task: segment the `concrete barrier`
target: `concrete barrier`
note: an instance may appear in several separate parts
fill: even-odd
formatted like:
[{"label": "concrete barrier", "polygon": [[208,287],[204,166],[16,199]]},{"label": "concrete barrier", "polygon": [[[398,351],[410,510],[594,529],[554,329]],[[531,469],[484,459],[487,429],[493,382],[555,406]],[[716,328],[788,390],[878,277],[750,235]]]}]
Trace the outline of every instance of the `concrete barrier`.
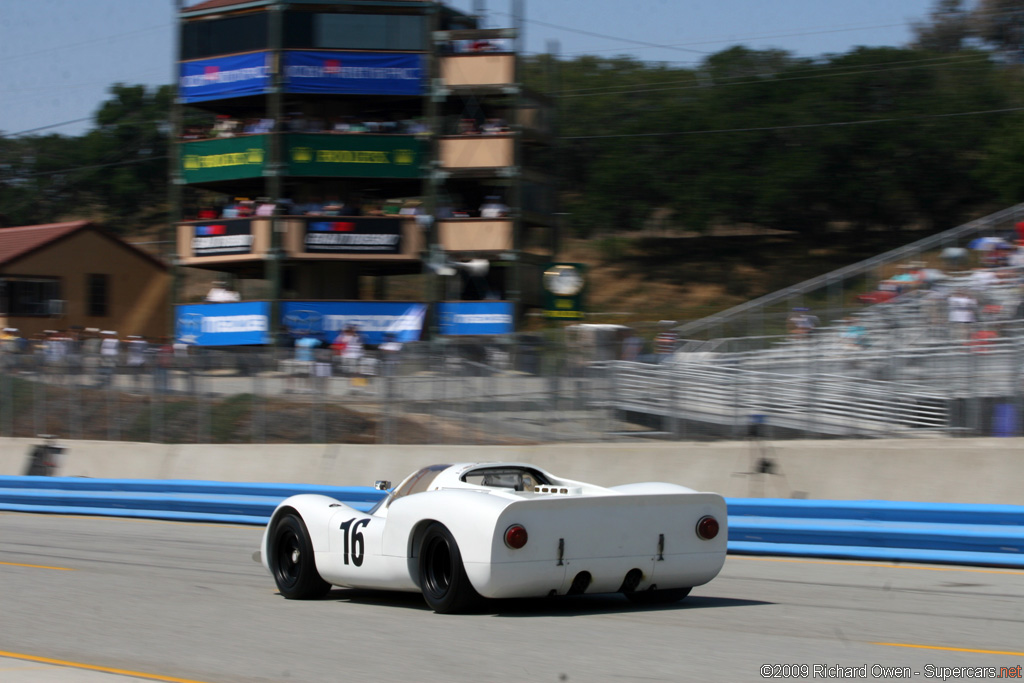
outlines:
[{"label": "concrete barrier", "polygon": [[[399,481],[411,472],[431,463],[511,459],[535,464],[558,475],[602,485],[613,485],[641,481],[667,481],[738,498],[801,498],[837,500],[877,500],[1024,505],[1024,439],[1018,438],[943,439],[692,442],[565,444],[526,446],[322,445],[310,444],[278,445],[257,444],[191,445],[59,440],[64,449],[55,474],[74,477],[201,480],[298,483],[321,482],[339,485],[369,485],[378,479]],[[30,449],[40,440],[4,438],[0,440],[0,475],[24,475]],[[759,473],[761,460],[770,461],[773,473]]]}]

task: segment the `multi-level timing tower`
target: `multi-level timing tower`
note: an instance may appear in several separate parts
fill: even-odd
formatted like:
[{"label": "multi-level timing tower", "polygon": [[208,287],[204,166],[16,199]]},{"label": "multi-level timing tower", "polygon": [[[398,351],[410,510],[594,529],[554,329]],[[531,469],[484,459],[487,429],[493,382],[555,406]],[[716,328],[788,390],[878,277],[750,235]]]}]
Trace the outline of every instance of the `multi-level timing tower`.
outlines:
[{"label": "multi-level timing tower", "polygon": [[[395,275],[425,274],[416,303],[442,334],[510,333],[526,308],[540,305],[540,271],[554,254],[556,243],[554,193],[549,174],[553,163],[553,109],[543,97],[531,94],[520,84],[519,28],[481,29],[477,19],[432,0],[207,0],[179,10],[179,85],[173,120],[177,138],[172,199],[177,235],[177,265],[218,271],[237,282],[244,301],[262,300],[270,333],[283,325],[296,335],[315,317],[325,338],[343,324],[376,314],[378,321],[409,314],[391,301],[388,284]],[[254,337],[211,336],[185,329],[200,344],[253,343]],[[372,344],[383,333],[366,322],[362,330]],[[520,16],[521,0],[513,0],[513,16]]]}]

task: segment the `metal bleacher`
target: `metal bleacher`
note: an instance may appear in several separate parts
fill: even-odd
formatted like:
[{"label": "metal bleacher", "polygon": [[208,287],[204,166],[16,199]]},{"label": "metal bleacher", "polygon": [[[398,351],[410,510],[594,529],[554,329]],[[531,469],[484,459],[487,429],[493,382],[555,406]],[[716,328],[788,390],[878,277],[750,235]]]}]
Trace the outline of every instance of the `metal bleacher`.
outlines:
[{"label": "metal bleacher", "polygon": [[[677,328],[678,332],[692,335],[679,343],[677,351],[659,364],[610,362],[606,405],[621,413],[656,422],[665,434],[738,437],[748,435],[752,424],[765,424],[774,436],[856,437],[894,437],[948,435],[1019,435],[1021,430],[1016,418],[1024,408],[1024,322],[1020,319],[1022,284],[1020,268],[1011,267],[950,271],[885,303],[848,308],[809,334],[710,336],[712,330],[751,329],[744,316],[763,316],[771,307],[791,304],[795,298],[893,263],[924,256],[931,250],[966,244],[971,238],[1006,232],[1024,212],[1022,204],[958,228]],[[949,322],[946,299],[953,291],[966,291],[977,300],[978,322],[963,327]],[[994,415],[1012,415],[1001,423]]]}]

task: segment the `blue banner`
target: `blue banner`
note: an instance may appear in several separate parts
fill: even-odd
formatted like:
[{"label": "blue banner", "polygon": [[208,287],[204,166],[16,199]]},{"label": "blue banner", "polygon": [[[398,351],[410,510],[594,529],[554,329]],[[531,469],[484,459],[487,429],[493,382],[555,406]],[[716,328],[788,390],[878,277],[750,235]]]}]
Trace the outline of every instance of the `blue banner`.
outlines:
[{"label": "blue banner", "polygon": [[356,301],[350,302],[306,302],[284,301],[281,305],[282,324],[292,337],[299,338],[309,336],[315,337],[326,343],[330,343],[349,325],[355,326],[366,344],[375,345],[382,343],[387,333],[393,334],[399,343],[419,341],[427,305],[421,303]]},{"label": "blue banner", "polygon": [[257,345],[270,343],[270,306],[268,302],[243,302],[188,305],[177,305],[176,310],[175,336],[177,341],[187,344],[202,346]]},{"label": "blue banner", "polygon": [[495,335],[512,333],[514,329],[514,310],[512,302],[440,302],[437,306],[440,335]]},{"label": "blue banner", "polygon": [[420,54],[288,51],[285,55],[285,91],[292,93],[324,93],[418,95],[425,92],[425,81],[424,56]]},{"label": "blue banner", "polygon": [[189,103],[245,96],[267,93],[271,84],[270,70],[268,66],[270,55],[264,52],[191,61],[181,63],[179,87],[180,95],[185,103]]}]

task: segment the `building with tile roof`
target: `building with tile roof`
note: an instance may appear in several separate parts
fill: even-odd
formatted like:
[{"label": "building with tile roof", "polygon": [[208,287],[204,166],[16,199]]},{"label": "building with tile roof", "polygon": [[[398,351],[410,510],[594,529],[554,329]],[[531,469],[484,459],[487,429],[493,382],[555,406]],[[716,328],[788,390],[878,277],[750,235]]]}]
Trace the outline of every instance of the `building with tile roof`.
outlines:
[{"label": "building with tile roof", "polygon": [[161,261],[88,221],[67,222],[0,229],[0,328],[18,328],[22,336],[31,337],[49,329],[94,328],[116,330],[119,334],[161,337],[169,334],[170,306],[169,302],[170,280],[168,269]]}]

